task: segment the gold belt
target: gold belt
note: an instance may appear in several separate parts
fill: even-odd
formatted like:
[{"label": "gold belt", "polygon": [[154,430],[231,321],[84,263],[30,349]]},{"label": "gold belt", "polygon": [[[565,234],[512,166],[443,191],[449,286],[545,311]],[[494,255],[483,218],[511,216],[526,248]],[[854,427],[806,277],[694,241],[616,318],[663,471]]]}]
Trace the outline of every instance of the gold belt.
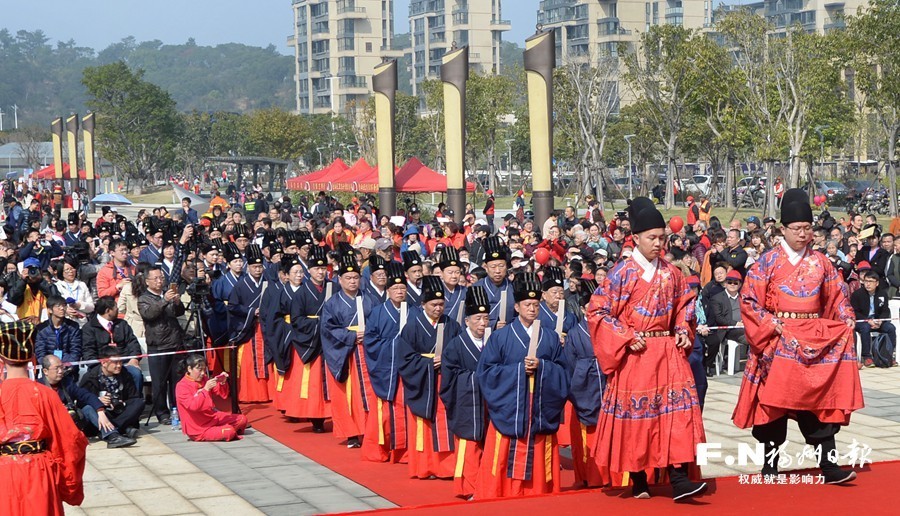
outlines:
[{"label": "gold belt", "polygon": [[785,319],[817,319],[820,317],[818,313],[807,313],[785,312],[777,312],[776,315],[778,318]]},{"label": "gold belt", "polygon": [[0,446],[0,455],[12,455],[33,454],[40,453],[46,450],[46,443],[42,440],[29,440],[12,443],[5,443]]},{"label": "gold belt", "polygon": [[663,337],[668,337],[672,335],[672,331],[651,331],[647,332],[637,332],[637,336],[642,338]]}]

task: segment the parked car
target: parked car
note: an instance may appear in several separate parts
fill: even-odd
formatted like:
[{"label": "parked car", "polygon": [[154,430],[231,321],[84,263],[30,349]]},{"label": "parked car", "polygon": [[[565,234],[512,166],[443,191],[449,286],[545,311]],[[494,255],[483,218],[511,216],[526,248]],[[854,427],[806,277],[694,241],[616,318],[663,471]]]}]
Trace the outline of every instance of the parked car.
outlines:
[{"label": "parked car", "polygon": [[867,192],[880,189],[881,187],[878,181],[868,180],[860,180],[854,179],[846,182],[846,186],[848,190],[847,197],[848,202],[853,201],[857,201]]},{"label": "parked car", "polygon": [[[812,195],[826,195],[828,204],[833,205],[842,205],[846,203],[849,190],[843,183],[836,181],[817,181],[814,183],[815,191]],[[808,189],[808,183],[801,188]]]},{"label": "parked car", "polygon": [[734,202],[737,206],[755,208],[759,208],[763,206],[765,201],[767,178],[760,176],[749,176],[741,179],[737,182],[734,192]]}]

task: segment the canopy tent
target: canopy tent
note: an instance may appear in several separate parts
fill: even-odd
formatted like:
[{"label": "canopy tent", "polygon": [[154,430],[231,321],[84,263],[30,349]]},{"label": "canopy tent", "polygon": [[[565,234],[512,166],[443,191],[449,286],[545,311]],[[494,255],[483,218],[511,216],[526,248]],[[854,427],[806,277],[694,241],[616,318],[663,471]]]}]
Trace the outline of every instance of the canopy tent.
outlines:
[{"label": "canopy tent", "polygon": [[[50,165],[33,173],[31,177],[35,179],[50,180],[56,179],[55,172],[55,165]],[[63,168],[63,179],[70,179],[70,167],[68,163],[63,163],[62,170]],[[79,179],[86,179],[86,172],[83,170],[79,170],[78,173]]]},{"label": "canopy tent", "polygon": [[[337,158],[334,162],[320,170],[286,180],[286,187],[291,190],[300,190],[307,191],[315,189],[324,190],[325,186],[319,183],[322,179],[336,176],[345,172],[350,168],[341,158]],[[312,185],[316,183],[321,186],[317,188]]]},{"label": "canopy tent", "polygon": [[[395,176],[395,184],[398,193],[444,192],[447,192],[447,180],[446,176],[439,173],[424,165],[415,157],[411,157],[399,170]],[[475,191],[475,184],[468,181],[466,183],[466,191],[470,193]]]},{"label": "canopy tent", "polygon": [[[355,164],[342,173],[327,178],[327,181],[318,181],[313,184],[315,190],[323,190],[345,192],[353,191],[353,183],[370,176],[375,169],[361,157]],[[377,170],[376,173],[376,183],[377,181]],[[317,185],[323,185],[321,188]]]}]

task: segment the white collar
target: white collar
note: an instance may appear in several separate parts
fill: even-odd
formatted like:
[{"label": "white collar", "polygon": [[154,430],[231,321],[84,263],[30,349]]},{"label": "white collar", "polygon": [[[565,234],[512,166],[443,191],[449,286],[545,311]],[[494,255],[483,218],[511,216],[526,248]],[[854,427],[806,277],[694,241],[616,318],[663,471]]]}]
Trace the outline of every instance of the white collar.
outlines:
[{"label": "white collar", "polygon": [[479,350],[483,349],[484,342],[484,338],[479,339],[475,338],[473,334],[469,328],[466,328],[466,331],[469,337]]},{"label": "white collar", "polygon": [[385,291],[379,288],[370,280],[370,283],[373,288],[377,293],[379,296],[384,295]]},{"label": "white collar", "polygon": [[106,319],[102,316],[97,314],[97,318],[100,324],[104,329],[108,329],[112,322]]},{"label": "white collar", "polygon": [[725,292],[728,297],[733,300],[738,298],[740,294],[740,292],[736,293],[733,297],[727,290]]},{"label": "white collar", "polygon": [[644,271],[640,278],[647,282],[651,281],[658,267],[659,263],[658,258],[653,260],[652,262],[647,260],[640,252],[636,246],[632,253],[631,257]]},{"label": "white collar", "polygon": [[793,265],[797,265],[806,255],[806,250],[805,248],[799,253],[795,251],[783,240],[780,243],[782,248],[785,252],[787,256],[789,262]]},{"label": "white collar", "polygon": [[291,288],[293,292],[297,292],[302,286],[302,283],[299,285],[295,287],[294,286],[293,284],[289,283],[288,284]]}]

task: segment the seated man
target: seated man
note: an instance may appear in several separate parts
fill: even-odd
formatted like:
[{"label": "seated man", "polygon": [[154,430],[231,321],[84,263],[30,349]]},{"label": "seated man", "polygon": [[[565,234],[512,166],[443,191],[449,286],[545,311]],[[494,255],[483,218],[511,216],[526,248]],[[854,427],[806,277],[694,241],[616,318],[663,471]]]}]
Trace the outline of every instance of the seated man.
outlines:
[{"label": "seated man", "polygon": [[707,375],[709,377],[710,369],[714,370],[716,357],[722,344],[729,339],[747,346],[746,337],[741,317],[739,296],[742,284],[742,277],[737,270],[733,269],[726,274],[725,289],[715,294],[710,298],[707,319],[707,326],[738,326],[742,328],[719,330],[710,333],[707,339],[708,348],[706,357]]},{"label": "seated man", "polygon": [[84,376],[79,385],[99,397],[105,408],[106,415],[117,431],[133,439],[138,434],[139,420],[146,404],[137,389],[130,373],[123,371],[122,352],[120,348],[109,346],[100,349],[99,356],[100,364],[93,366]]},{"label": "seated man", "polygon": [[[118,348],[122,351],[123,356],[134,356],[141,355],[142,351],[139,343],[129,323],[124,319],[119,319],[119,313],[115,298],[111,296],[103,296],[96,301],[94,315],[89,316],[88,320],[81,329],[82,337],[82,352],[83,360],[94,360],[98,358],[99,350],[106,346],[112,346]],[[143,383],[143,375],[141,371],[139,359],[135,358],[129,360],[125,366],[126,371],[132,375],[138,393],[142,393]]]},{"label": "seated man", "polygon": [[[57,392],[61,400],[75,420],[79,423],[77,415],[74,411],[79,411],[84,420],[79,426],[86,424],[100,431],[101,438],[106,441],[108,448],[116,448],[130,446],[136,443],[135,439],[121,435],[107,416],[104,404],[98,397],[76,384],[73,375],[64,375],[65,369],[60,359],[53,354],[44,356],[41,360],[42,376],[40,381]],[[137,429],[133,427],[133,434],[137,434]]]},{"label": "seated man", "polygon": [[[875,363],[873,358],[871,332],[877,332],[886,334],[891,344],[891,357],[896,347],[896,332],[895,327],[891,322],[879,320],[891,318],[887,293],[879,284],[880,280],[879,274],[872,270],[868,270],[862,273],[862,283],[864,288],[858,289],[851,294],[850,301],[855,313],[855,319],[866,321],[856,323],[855,328],[861,339],[861,349],[860,358],[862,367],[874,367]],[[890,358],[890,365],[896,365],[896,359]]]}]

